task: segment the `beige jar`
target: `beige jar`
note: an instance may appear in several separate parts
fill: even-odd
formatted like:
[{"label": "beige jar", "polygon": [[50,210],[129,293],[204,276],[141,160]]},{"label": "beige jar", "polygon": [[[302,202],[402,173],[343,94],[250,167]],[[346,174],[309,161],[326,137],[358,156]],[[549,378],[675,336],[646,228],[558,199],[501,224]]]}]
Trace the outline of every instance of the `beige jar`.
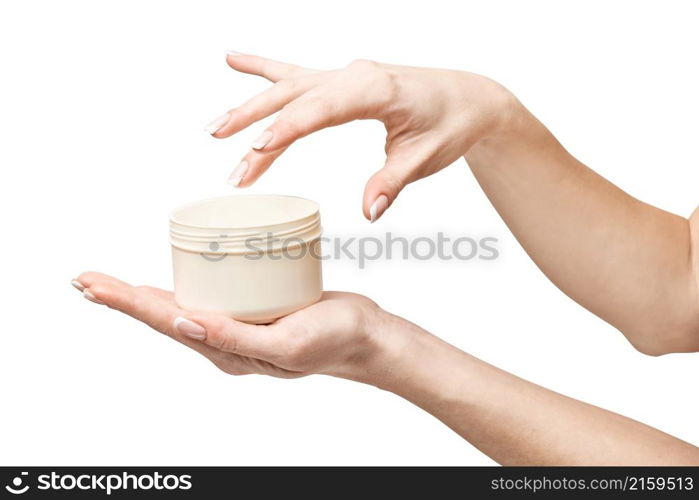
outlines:
[{"label": "beige jar", "polygon": [[240,195],[198,201],[175,209],[170,216],[170,241],[172,248],[175,294],[176,303],[184,309],[220,313],[249,323],[267,323],[316,302],[322,294],[322,283],[320,241],[321,230],[319,208],[315,202],[297,197],[272,195]]}]

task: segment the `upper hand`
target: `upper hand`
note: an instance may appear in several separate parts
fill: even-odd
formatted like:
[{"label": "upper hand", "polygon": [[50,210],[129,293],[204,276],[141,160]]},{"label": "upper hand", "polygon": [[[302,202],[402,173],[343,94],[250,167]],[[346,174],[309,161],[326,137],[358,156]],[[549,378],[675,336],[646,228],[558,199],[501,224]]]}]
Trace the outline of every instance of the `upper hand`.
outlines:
[{"label": "upper hand", "polygon": [[373,221],[379,217],[407,184],[437,172],[462,156],[476,143],[504,128],[516,99],[500,85],[480,75],[458,71],[387,65],[364,60],[355,61],[344,68],[328,71],[318,71],[244,54],[229,54],[226,61],[234,70],[261,76],[273,82],[272,87],[215,120],[207,128],[216,138],[225,138],[276,112],[281,111],[275,122],[262,133],[231,177],[231,182],[237,186],[249,186],[296,140],[324,128],[360,119],[375,119],[383,122],[387,130],[385,165],[368,180],[364,193],[363,208],[364,216]]}]

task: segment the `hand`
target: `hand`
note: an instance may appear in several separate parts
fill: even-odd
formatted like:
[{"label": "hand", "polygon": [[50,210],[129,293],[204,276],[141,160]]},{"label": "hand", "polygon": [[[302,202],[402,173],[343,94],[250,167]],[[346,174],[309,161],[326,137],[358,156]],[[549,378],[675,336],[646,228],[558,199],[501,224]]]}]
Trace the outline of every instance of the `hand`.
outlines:
[{"label": "hand", "polygon": [[516,99],[502,86],[480,75],[458,71],[397,66],[358,60],[341,69],[329,71],[317,71],[249,55],[228,53],[227,62],[234,70],[261,76],[273,82],[272,87],[213,121],[206,129],[216,138],[225,138],[280,110],[278,118],[252,145],[252,149],[233,173],[230,180],[235,186],[249,186],[296,140],[324,128],[360,119],[375,119],[383,122],[387,130],[386,150],[387,158],[384,167],[372,176],[365,188],[363,206],[364,216],[373,221],[379,217],[407,184],[437,172],[463,156],[473,145],[505,129],[512,111],[517,105]]},{"label": "hand", "polygon": [[325,292],[319,302],[267,325],[252,325],[240,322],[223,315],[186,311],[178,307],[171,292],[146,286],[135,287],[104,274],[88,272],[73,281],[73,285],[84,293],[85,298],[127,314],[202,354],[227,374],[239,375],[256,373],[285,378],[294,378],[316,373],[332,375],[370,383],[373,363],[379,365],[377,358],[381,355],[387,331],[380,326],[390,317],[369,299],[356,294],[339,292]]},{"label": "hand", "polygon": [[464,353],[408,322],[384,312],[370,300],[356,294],[329,292],[317,303],[266,326],[244,324],[220,315],[184,311],[176,305],[170,292],[150,287],[136,287],[99,273],[85,273],[72,282],[88,299],[126,313],[201,353],[225,372],[236,375],[254,373],[290,378],[316,373],[328,374],[371,384],[395,393],[428,411],[499,463],[511,465],[650,465],[694,465],[699,463],[699,449],[640,423],[560,395],[507,373]]}]

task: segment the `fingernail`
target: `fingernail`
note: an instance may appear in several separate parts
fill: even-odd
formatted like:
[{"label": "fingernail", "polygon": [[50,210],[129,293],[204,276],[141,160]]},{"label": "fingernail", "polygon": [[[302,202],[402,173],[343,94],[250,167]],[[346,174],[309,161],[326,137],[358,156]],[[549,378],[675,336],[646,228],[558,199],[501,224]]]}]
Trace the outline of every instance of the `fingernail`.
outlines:
[{"label": "fingernail", "polygon": [[193,339],[202,340],[206,338],[206,332],[205,328],[200,325],[185,318],[181,317],[176,317],[173,323],[173,325],[178,332],[188,337]]},{"label": "fingernail", "polygon": [[209,123],[205,126],[205,130],[210,134],[214,134],[224,125],[229,121],[230,117],[230,113],[226,113],[218,117]]},{"label": "fingernail", "polygon": [[236,51],[230,50],[226,51],[226,53],[227,56],[231,56],[233,57],[243,55],[242,53]]},{"label": "fingernail", "polygon": [[242,161],[234,170],[229,177],[228,183],[235,187],[239,187],[239,186],[243,179],[247,171],[249,166],[247,161]]},{"label": "fingernail", "polygon": [[94,303],[102,305],[105,304],[96,298],[89,290],[84,290],[83,293],[84,298]]},{"label": "fingernail", "polygon": [[71,285],[81,292],[83,292],[85,288],[80,282],[76,280],[72,280],[71,283]]},{"label": "fingernail", "polygon": [[371,206],[369,211],[370,215],[370,222],[373,223],[381,216],[386,209],[388,205],[388,198],[384,195],[380,195],[374,202]]},{"label": "fingernail", "polygon": [[257,150],[264,148],[271,140],[273,136],[272,131],[266,130],[251,144],[251,148]]}]

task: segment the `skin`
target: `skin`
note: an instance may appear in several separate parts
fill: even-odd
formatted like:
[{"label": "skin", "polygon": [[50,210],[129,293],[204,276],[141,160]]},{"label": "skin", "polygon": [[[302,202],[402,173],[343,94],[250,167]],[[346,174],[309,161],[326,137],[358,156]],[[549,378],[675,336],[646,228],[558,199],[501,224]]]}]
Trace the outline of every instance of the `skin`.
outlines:
[{"label": "skin", "polygon": [[270,140],[263,148],[251,149],[244,159],[248,166],[238,186],[245,187],[254,182],[291,143],[320,129],[359,119],[375,119],[383,122],[387,130],[385,166],[367,181],[362,210],[372,221],[382,215],[406,185],[435,173],[463,156],[488,197],[530,257],[553,283],[578,303],[620,330],[637,350],[651,355],[699,351],[699,210],[688,220],[638,201],[591,170],[569,154],[553,136],[507,89],[483,76],[459,71],[395,66],[360,60],[338,70],[316,71],[245,54],[227,55],[228,65],[240,72],[262,76],[275,83],[270,89],[229,111],[223,124],[212,136],[223,139],[278,111],[277,119],[267,130]]},{"label": "skin", "polygon": [[[218,119],[214,137],[225,138],[276,112],[280,114],[231,177],[241,188],[252,184],[295,141],[318,130],[358,119],[378,119],[387,127],[386,164],[367,181],[362,207],[365,216],[373,221],[381,216],[407,184],[433,174],[463,157],[495,207],[533,260],[558,287],[579,303],[621,330],[635,347],[648,355],[699,350],[699,212],[688,220],[650,206],[631,197],[572,157],[540,122],[508,91],[488,78],[466,72],[394,66],[359,60],[340,70],[318,71],[237,53],[226,58],[232,69],[268,78],[275,85]],[[395,393],[428,411],[497,462],[510,465],[699,464],[699,448],[630,419],[544,389],[498,369],[459,350],[404,319],[389,314],[367,298],[353,294],[327,291],[318,303],[265,326],[248,325],[223,316],[180,310],[170,292],[148,287],[135,287],[99,273],[84,273],[75,284],[88,299],[126,313],[204,355],[225,372],[236,375],[258,373],[290,379],[315,373],[351,379]],[[187,335],[179,317],[199,326],[196,338]]]},{"label": "skin", "polygon": [[[285,378],[293,378],[314,374],[324,374],[370,384],[403,397],[432,414],[497,462],[508,465],[654,465],[699,465],[699,448],[638,422],[550,391],[498,369],[455,348],[408,321],[388,313],[364,296],[340,292],[326,292],[319,302],[268,325],[249,325],[221,315],[185,311],[178,307],[171,292],[149,287],[135,287],[106,275],[90,272],[78,277],[76,286],[83,289],[87,298],[129,315],[204,355],[223,371],[232,375],[261,374]],[[204,338],[190,338],[175,326],[175,318],[186,318],[205,329]]]}]

